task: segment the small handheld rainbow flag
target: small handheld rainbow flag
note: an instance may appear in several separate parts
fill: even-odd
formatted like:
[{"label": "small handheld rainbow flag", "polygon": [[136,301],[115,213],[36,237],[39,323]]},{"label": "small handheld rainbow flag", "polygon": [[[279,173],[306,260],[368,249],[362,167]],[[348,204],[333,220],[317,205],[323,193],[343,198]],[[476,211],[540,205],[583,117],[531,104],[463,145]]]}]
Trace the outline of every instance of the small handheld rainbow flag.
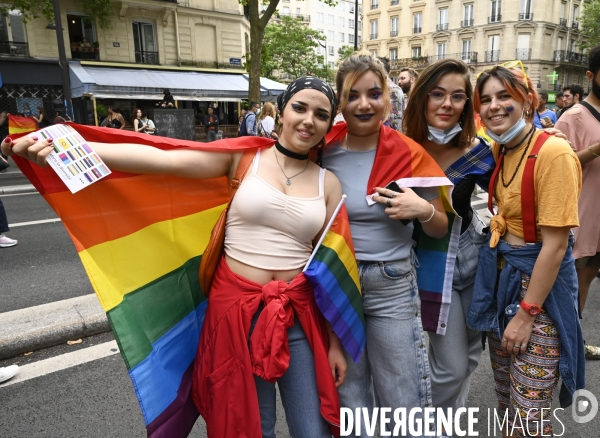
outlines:
[{"label": "small handheld rainbow flag", "polygon": [[359,275],[352,242],[349,221],[344,203],[346,196],[344,195],[306,266],[304,272],[314,288],[317,304],[348,352],[355,362],[359,360],[366,342],[365,325]]}]

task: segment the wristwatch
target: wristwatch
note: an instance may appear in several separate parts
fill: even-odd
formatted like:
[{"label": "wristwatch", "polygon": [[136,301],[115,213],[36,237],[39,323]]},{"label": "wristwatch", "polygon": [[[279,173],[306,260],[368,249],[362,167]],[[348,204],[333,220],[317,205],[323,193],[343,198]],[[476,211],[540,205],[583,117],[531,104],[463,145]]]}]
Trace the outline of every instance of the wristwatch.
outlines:
[{"label": "wristwatch", "polygon": [[520,305],[524,310],[530,314],[530,315],[535,316],[541,313],[542,309],[538,305],[534,304],[529,304],[524,301],[521,301]]}]

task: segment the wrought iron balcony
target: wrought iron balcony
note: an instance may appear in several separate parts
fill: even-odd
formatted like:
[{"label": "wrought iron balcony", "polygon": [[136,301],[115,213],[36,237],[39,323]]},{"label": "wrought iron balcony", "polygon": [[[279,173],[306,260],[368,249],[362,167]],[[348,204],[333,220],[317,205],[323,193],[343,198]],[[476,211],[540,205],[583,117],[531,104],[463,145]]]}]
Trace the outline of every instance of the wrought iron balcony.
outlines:
[{"label": "wrought iron balcony", "polygon": [[567,19],[561,18],[559,20],[559,25],[565,27],[567,27]]},{"label": "wrought iron balcony", "polygon": [[306,22],[310,22],[310,15],[296,14],[292,14],[291,16],[299,20],[300,21]]},{"label": "wrought iron balcony", "polygon": [[474,25],[474,19],[468,19],[470,20],[465,20],[461,21],[461,26],[462,28],[471,27]]},{"label": "wrought iron balcony", "polygon": [[394,30],[390,31],[390,37],[397,37],[398,35],[398,30]]},{"label": "wrought iron balcony", "polygon": [[462,52],[460,55],[460,59],[464,62],[468,64],[472,63],[476,64],[477,62],[478,52]]},{"label": "wrought iron balcony", "polygon": [[370,35],[370,39],[372,40],[377,39],[378,35],[378,33],[371,33]]},{"label": "wrought iron balcony", "polygon": [[420,27],[413,27],[413,34],[420,34],[422,30],[422,28]]},{"label": "wrought iron balcony", "polygon": [[442,54],[430,56],[421,56],[409,58],[390,60],[391,68],[396,70],[405,67],[409,67],[417,69],[423,68],[429,64],[441,59],[451,58],[456,59],[460,59],[467,63],[477,63],[478,56],[478,52],[461,52],[463,53],[446,54]]},{"label": "wrought iron balcony", "polygon": [[533,20],[533,13],[520,13],[519,16],[519,20],[522,21],[529,21]]},{"label": "wrought iron balcony", "polygon": [[399,0],[391,0],[390,5],[392,6],[397,5],[399,4]]},{"label": "wrought iron balcony", "polygon": [[447,30],[448,28],[448,23],[437,24],[436,29],[438,31]]},{"label": "wrought iron balcony", "polygon": [[486,51],[485,54],[485,62],[497,62],[499,61],[499,57],[500,51],[498,50],[494,50],[492,51]]},{"label": "wrought iron balcony", "polygon": [[501,15],[496,15],[488,17],[488,23],[496,23],[501,22]]},{"label": "wrought iron balcony", "polygon": [[136,51],[135,53],[135,57],[136,63],[149,64],[158,64],[158,52],[144,51]]},{"label": "wrought iron balcony", "polygon": [[588,61],[588,56],[580,53],[562,50],[554,51],[554,58],[553,58],[555,62],[562,62],[578,64],[582,64],[586,65]]},{"label": "wrought iron balcony", "polygon": [[80,59],[99,60],[99,50],[94,47],[81,47],[78,45],[76,46],[71,46],[71,55],[73,59]]},{"label": "wrought iron balcony", "polygon": [[7,54],[19,56],[29,56],[28,43],[24,42],[6,41],[0,41],[0,54]]},{"label": "wrought iron balcony", "polygon": [[378,9],[378,1],[371,1],[370,5],[370,9],[372,10],[374,9]]},{"label": "wrought iron balcony", "polygon": [[573,21],[571,26],[573,30],[578,30],[579,28],[579,22],[577,21]]},{"label": "wrought iron balcony", "polygon": [[528,48],[524,49],[523,48],[519,49],[520,48],[516,49],[516,60],[531,60],[532,49]]}]

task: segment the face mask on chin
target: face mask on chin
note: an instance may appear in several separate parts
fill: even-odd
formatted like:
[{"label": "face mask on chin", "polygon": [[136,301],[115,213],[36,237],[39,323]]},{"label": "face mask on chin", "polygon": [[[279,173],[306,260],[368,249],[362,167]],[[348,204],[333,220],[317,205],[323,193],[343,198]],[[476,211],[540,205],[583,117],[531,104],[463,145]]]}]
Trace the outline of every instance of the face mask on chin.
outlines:
[{"label": "face mask on chin", "polygon": [[442,130],[434,127],[428,124],[428,140],[429,140],[439,145],[443,145],[448,143],[457,135],[462,131],[462,127],[458,123],[453,127],[446,130]]},{"label": "face mask on chin", "polygon": [[486,134],[494,141],[499,144],[503,144],[504,145],[509,143],[519,135],[526,126],[526,122],[522,114],[521,118],[514,125],[501,135],[498,135],[494,133],[486,127]]}]

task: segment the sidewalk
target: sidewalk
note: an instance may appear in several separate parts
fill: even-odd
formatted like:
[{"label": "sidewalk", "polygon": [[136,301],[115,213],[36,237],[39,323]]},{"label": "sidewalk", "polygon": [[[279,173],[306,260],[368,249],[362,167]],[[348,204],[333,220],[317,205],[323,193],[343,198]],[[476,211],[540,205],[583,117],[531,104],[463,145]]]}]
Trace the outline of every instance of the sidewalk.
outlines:
[{"label": "sidewalk", "polygon": [[81,338],[109,331],[110,327],[106,315],[94,293],[84,296],[4,313],[0,313],[0,359],[10,358],[22,353],[38,350]]}]

